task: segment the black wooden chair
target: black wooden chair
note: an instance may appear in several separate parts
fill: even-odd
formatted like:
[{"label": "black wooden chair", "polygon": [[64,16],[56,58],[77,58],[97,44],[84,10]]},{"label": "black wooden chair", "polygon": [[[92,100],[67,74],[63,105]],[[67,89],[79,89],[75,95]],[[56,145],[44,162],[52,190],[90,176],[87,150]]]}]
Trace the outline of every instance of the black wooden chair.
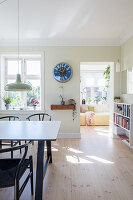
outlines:
[{"label": "black wooden chair", "polygon": [[49,121],[51,121],[51,116],[49,114],[45,113],[35,113],[37,114],[33,114],[27,117],[26,120],[30,120],[28,121],[35,120],[37,117],[38,119],[38,121],[46,121],[44,120]]},{"label": "black wooden chair", "polygon": [[[51,116],[49,114],[45,113],[35,113],[37,114],[33,114],[27,117],[26,120],[31,121],[37,120],[40,121],[46,121],[44,120],[49,121],[51,121]],[[32,141],[33,146],[34,144],[34,142]],[[47,142],[46,141],[46,143],[47,143]]]},{"label": "black wooden chair", "polygon": [[[21,141],[7,141],[3,143],[3,141],[0,141],[0,148],[3,148],[1,147],[5,145],[6,146],[12,146],[10,147],[16,146],[19,142],[19,145],[21,145]],[[10,115],[11,116],[6,116],[0,117],[0,121],[7,121],[5,120],[10,121],[16,121],[16,120],[20,121],[21,120],[18,116],[14,116]],[[13,158],[13,151],[11,151],[11,158]],[[21,154],[21,150],[20,148],[20,152]]]},{"label": "black wooden chair", "polygon": [[[32,156],[30,156],[27,160],[26,157],[28,149],[28,145],[32,142],[29,141],[28,142],[21,145],[11,147],[7,148],[0,149],[0,153],[6,153],[11,151],[15,151],[20,149],[25,148],[24,154],[23,154],[22,158],[13,158],[6,159],[8,158],[2,159],[0,159],[0,188],[3,188],[10,187],[14,186],[14,198],[15,200],[19,200],[19,199],[29,180],[30,178],[31,182],[31,193],[33,196],[33,165]],[[29,172],[24,181],[21,187],[19,183],[21,178],[28,168],[29,170]]]}]

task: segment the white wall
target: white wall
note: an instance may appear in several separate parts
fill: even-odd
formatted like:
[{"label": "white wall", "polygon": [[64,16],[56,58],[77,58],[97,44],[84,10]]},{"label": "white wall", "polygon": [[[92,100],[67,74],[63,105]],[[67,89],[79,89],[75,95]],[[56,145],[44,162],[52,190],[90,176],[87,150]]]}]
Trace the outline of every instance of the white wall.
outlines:
[{"label": "white wall", "polygon": [[[61,126],[60,133],[64,133],[68,134],[73,133],[77,137],[76,133],[80,133],[80,115],[79,111],[80,93],[80,62],[112,62],[116,63],[118,59],[119,57],[120,59],[120,47],[116,47],[110,46],[112,47],[21,47],[21,52],[44,52],[45,56],[45,69],[44,74],[45,72],[44,88],[44,92],[45,96],[44,103],[46,112],[47,112],[52,115],[52,119],[55,120],[61,120],[62,122]],[[77,104],[77,117],[73,123],[72,116],[72,112],[70,111],[51,111],[50,106],[52,104],[56,104],[60,103],[59,94],[59,88],[62,84],[56,81],[53,77],[53,70],[55,65],[60,62],[66,62],[72,66],[73,70],[73,75],[72,79],[68,82],[63,84],[64,88],[64,94],[65,100],[72,98],[76,100]],[[120,80],[119,73],[115,73],[115,69],[114,72],[114,95],[119,95],[120,88],[119,87]],[[9,52],[16,51],[16,47],[1,47],[0,52]]]},{"label": "white wall", "polygon": [[[129,68],[133,67],[133,36],[129,38],[121,47],[121,71],[127,70]],[[128,103],[133,103],[133,94],[122,94],[125,89],[123,91],[123,88],[121,88],[121,97],[123,102]],[[123,87],[123,86],[122,82],[123,83],[127,84],[127,78],[123,76],[122,75],[121,83],[121,87]]]}]

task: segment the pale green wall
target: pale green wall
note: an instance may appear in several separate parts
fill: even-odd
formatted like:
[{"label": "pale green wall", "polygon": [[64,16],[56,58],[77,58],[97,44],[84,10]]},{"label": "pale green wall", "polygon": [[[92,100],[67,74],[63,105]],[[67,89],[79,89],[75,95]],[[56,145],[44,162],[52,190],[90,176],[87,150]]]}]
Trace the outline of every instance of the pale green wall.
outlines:
[{"label": "pale green wall", "polygon": [[[32,52],[44,52],[45,56],[45,80],[44,84],[45,103],[45,107],[46,111],[50,113],[55,120],[61,120],[62,122],[61,128],[60,131],[62,133],[79,133],[80,131],[80,117],[79,113],[80,91],[80,62],[117,62],[118,58],[120,58],[120,47],[115,47],[111,46],[113,47],[25,47],[21,48],[21,51]],[[58,89],[61,84],[54,79],[53,76],[53,69],[55,65],[56,64],[60,62],[66,62],[70,64],[72,66],[73,70],[73,75],[72,79],[68,82],[63,84],[64,86],[64,93],[65,99],[73,98],[76,100],[77,104],[77,114],[78,114],[76,119],[73,123],[72,118],[72,112],[70,111],[54,111],[54,112],[50,110],[50,106],[51,104],[55,104],[60,102],[59,95],[59,89]],[[119,95],[120,88],[119,87],[120,79],[119,74],[121,73],[115,73],[114,71],[114,80],[115,84],[114,91],[115,95]],[[0,47],[0,52],[11,52],[17,50],[14,48]]]},{"label": "pale green wall", "polygon": [[[133,67],[133,36],[129,38],[121,47],[121,69],[122,71],[126,70],[131,67]],[[121,95],[123,102],[129,103],[133,103],[133,94],[123,94],[122,93],[124,93],[123,90],[123,85],[122,83],[125,83],[126,85],[127,80],[123,78],[121,78],[121,89]]]},{"label": "pale green wall", "polygon": [[133,66],[133,36],[129,38],[121,47],[121,69],[122,71],[127,69]]}]

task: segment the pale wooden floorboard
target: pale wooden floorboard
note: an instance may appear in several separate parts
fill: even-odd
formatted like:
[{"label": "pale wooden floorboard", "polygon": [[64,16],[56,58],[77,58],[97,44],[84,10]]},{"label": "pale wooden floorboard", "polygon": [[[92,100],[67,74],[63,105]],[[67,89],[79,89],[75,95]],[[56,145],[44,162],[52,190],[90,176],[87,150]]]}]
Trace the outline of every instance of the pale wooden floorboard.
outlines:
[{"label": "pale wooden floorboard", "polygon": [[[108,127],[100,127],[81,127],[82,139],[59,139],[53,143],[53,161],[52,165],[49,165],[44,182],[44,192],[43,199],[48,200],[133,200],[133,151],[119,140],[110,138],[109,133],[110,131]],[[13,200],[14,195],[13,188],[9,188],[5,189],[0,189],[0,200]],[[20,199],[23,200],[31,200],[32,198],[30,192],[30,184],[28,184]],[[36,154],[36,143],[34,146],[30,145],[29,154],[32,153],[34,157],[34,172],[35,174]],[[35,177],[34,180],[35,183]]]}]

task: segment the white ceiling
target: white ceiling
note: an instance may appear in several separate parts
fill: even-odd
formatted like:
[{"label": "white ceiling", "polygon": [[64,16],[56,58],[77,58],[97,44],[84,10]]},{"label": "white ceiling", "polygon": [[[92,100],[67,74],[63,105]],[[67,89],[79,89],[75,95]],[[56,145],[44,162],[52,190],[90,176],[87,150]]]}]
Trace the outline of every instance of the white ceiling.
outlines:
[{"label": "white ceiling", "polygon": [[[45,45],[119,45],[121,40],[122,41],[132,34],[133,26],[133,0],[20,0],[20,36],[22,44]],[[16,41],[17,37],[17,0],[7,0],[6,2],[0,5],[0,44],[12,44]]]}]

